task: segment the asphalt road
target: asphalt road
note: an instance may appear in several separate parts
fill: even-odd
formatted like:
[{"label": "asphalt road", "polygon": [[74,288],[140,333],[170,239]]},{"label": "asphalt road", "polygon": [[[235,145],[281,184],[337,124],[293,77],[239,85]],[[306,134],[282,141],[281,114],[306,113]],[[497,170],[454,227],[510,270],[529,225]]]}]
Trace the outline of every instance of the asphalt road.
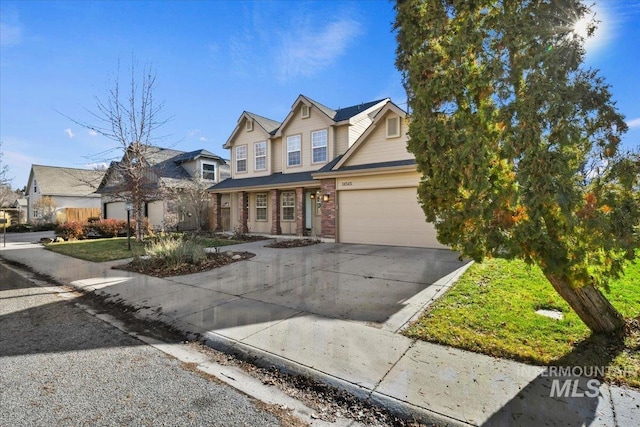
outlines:
[{"label": "asphalt road", "polygon": [[[6,242],[16,243],[17,242],[30,243],[34,243],[39,242],[40,239],[47,237],[52,239],[55,235],[53,231],[43,231],[39,232],[13,233],[6,233]],[[5,234],[0,229],[0,247],[5,239]]]},{"label": "asphalt road", "polygon": [[277,426],[281,423],[274,417],[256,407],[256,402],[228,386],[214,382],[186,369],[177,361],[131,337],[110,325],[90,315],[50,289],[33,285],[0,264],[0,426],[80,426],[84,425],[163,426],[203,425],[214,426]]}]

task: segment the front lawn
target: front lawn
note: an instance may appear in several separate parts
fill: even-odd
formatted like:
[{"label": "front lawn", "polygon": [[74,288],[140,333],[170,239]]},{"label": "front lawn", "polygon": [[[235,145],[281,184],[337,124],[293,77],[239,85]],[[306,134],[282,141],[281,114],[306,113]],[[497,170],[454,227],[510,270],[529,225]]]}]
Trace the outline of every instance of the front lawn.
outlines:
[{"label": "front lawn", "polygon": [[[131,238],[131,252],[127,248],[127,238],[108,238],[104,239],[95,239],[47,244],[45,249],[58,253],[88,261],[101,262],[123,259],[144,255],[145,242],[138,242],[133,238]],[[216,247],[236,244],[240,242],[225,239],[201,238],[205,247]]]},{"label": "front lawn", "polygon": [[[528,267],[523,262],[492,259],[470,267],[457,283],[414,324],[404,332],[407,336],[501,357],[542,365],[587,366],[612,366],[606,380],[640,387],[640,329],[636,320],[635,327],[630,327],[624,339],[598,336],[590,336],[590,331],[554,290],[537,267]],[[640,317],[640,262],[629,264],[624,277],[610,283],[610,292],[604,294],[626,319]],[[563,320],[556,320],[536,314],[537,309],[548,309],[562,311]]]},{"label": "front lawn", "polygon": [[103,239],[96,239],[45,244],[45,248],[54,252],[88,261],[101,262],[130,258],[140,255],[144,255],[144,243],[131,238],[131,251],[128,251],[127,238],[107,238]]}]

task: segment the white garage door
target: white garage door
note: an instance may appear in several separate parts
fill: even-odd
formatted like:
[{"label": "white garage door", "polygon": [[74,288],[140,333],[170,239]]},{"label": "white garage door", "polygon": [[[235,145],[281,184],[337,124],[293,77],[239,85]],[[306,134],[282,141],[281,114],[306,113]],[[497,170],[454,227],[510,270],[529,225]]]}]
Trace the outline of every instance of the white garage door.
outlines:
[{"label": "white garage door", "polygon": [[338,197],[339,209],[339,241],[345,243],[375,244],[384,245],[437,248],[446,248],[437,241],[434,227],[425,221],[424,214],[417,200],[416,188],[395,188],[387,189],[340,191]]}]

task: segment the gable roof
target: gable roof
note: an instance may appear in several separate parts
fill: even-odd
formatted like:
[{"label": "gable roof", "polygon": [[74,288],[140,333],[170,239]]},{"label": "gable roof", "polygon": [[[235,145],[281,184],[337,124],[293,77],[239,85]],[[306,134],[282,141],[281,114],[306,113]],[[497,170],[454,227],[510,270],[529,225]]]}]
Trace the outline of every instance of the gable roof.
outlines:
[{"label": "gable roof", "polygon": [[275,134],[277,136],[281,136],[282,131],[293,117],[297,106],[301,103],[315,107],[319,110],[329,119],[335,124],[341,122],[346,121],[363,112],[385,101],[389,101],[389,98],[363,103],[336,110],[330,108],[304,95],[299,95],[295,102],[293,104],[289,113]]},{"label": "gable roof", "polygon": [[[187,152],[148,145],[145,154],[145,158],[151,168],[160,181],[173,183],[192,178],[190,174],[181,166],[183,163],[201,158],[216,160],[224,164],[228,163],[224,159],[204,149]],[[102,180],[96,190],[98,193],[102,192],[107,193],[115,190],[115,186],[109,184],[110,179],[122,162],[113,161],[110,165]]]},{"label": "gable roof", "polygon": [[377,111],[370,126],[361,134],[355,142],[331,168],[331,170],[342,170],[344,166],[353,155],[358,152],[369,136],[376,128],[382,119],[388,111],[392,111],[401,117],[405,118],[407,113],[390,100],[387,100],[384,106]]},{"label": "gable roof", "polygon": [[106,171],[100,171],[85,169],[40,165],[32,165],[32,166],[26,193],[29,194],[32,186],[33,179],[37,180],[37,184],[40,194],[54,196],[87,196],[96,197],[94,193]]},{"label": "gable roof", "polygon": [[275,135],[275,134],[281,125],[281,123],[275,120],[270,119],[244,110],[238,119],[235,127],[231,134],[227,140],[223,145],[223,148],[227,149],[231,149],[231,142],[235,137],[242,127],[240,125],[243,119],[248,119],[252,120],[259,125],[262,130],[268,135],[271,136]]}]

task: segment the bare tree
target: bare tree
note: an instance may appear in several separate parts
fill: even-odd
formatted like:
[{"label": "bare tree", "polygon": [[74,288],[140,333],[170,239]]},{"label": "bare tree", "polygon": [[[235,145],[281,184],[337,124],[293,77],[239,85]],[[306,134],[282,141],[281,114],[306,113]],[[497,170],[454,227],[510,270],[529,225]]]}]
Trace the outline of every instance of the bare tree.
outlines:
[{"label": "bare tree", "polygon": [[[69,117],[76,124],[93,131],[117,143],[116,149],[124,153],[121,161],[112,162],[104,179],[111,179],[114,184],[109,187],[109,194],[112,199],[119,199],[131,204],[136,225],[135,235],[137,240],[142,240],[143,236],[144,203],[161,198],[157,175],[155,174],[149,157],[153,142],[159,138],[156,134],[157,130],[169,120],[161,118],[164,105],[155,101],[154,94],[156,86],[156,74],[150,65],[144,66],[139,74],[136,60],[131,61],[128,84],[122,86],[120,76],[120,63],[118,63],[118,72],[104,98],[95,97],[96,111],[89,111],[96,123],[81,122]],[[109,149],[105,154],[114,151]]]},{"label": "bare tree", "polygon": [[178,215],[178,219],[185,216],[190,217],[192,222],[195,223],[197,231],[201,231],[206,223],[207,217],[207,210],[209,206],[209,194],[207,190],[211,185],[211,181],[206,181],[197,175],[190,180],[185,182],[181,182],[178,186],[165,186],[164,189],[168,199],[172,202],[174,206],[178,207],[183,211],[178,213],[183,215]]},{"label": "bare tree", "polygon": [[38,217],[43,218],[45,222],[55,222],[55,212],[57,205],[51,196],[43,196],[33,202],[33,210],[38,213]]},{"label": "bare tree", "polygon": [[4,207],[14,201],[16,197],[15,193],[11,189],[11,180],[8,175],[9,173],[9,169],[8,165],[4,164],[3,159],[4,154],[2,150],[2,143],[0,140],[0,207]]}]

